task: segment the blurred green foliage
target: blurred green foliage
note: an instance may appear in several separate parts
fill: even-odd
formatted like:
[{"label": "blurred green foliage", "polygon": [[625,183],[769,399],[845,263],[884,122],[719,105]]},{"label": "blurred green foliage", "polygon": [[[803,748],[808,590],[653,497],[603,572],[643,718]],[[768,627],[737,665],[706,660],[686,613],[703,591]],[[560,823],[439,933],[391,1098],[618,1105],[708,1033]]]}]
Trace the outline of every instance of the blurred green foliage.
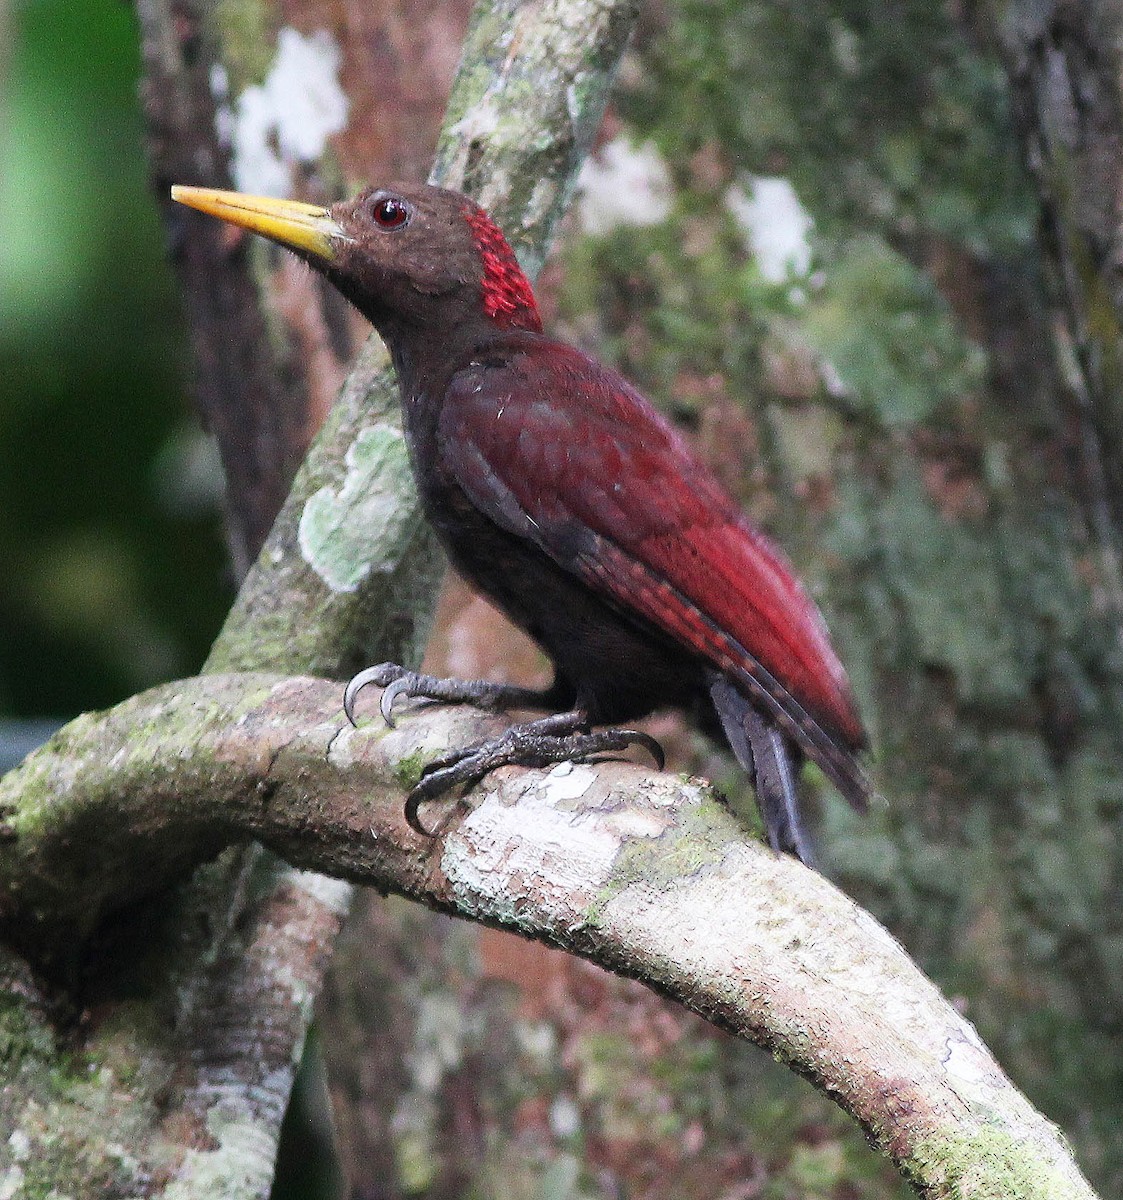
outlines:
[{"label": "blurred green foliage", "polygon": [[9,13],[8,55],[0,88],[0,310],[0,596],[0,715],[62,715],[110,703],[140,688],[196,669],[217,629],[229,599],[218,513],[221,482],[214,456],[193,421],[187,401],[188,356],[174,284],[167,266],[156,208],[145,173],[142,126],[137,100],[138,42],[132,10],[119,0],[23,0]]}]

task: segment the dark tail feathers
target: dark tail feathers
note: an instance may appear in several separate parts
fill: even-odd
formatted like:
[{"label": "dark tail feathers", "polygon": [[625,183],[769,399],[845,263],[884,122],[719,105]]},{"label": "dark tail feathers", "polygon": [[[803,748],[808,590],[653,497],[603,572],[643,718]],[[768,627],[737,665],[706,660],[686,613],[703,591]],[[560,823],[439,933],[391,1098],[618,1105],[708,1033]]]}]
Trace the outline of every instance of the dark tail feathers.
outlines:
[{"label": "dark tail feathers", "polygon": [[802,823],[797,788],[797,775],[801,759],[798,749],[776,724],[761,715],[727,677],[714,674],[710,680],[710,695],[723,729],[740,764],[753,778],[758,803],[769,841],[775,850],[791,852],[810,868],[816,865],[812,843]]}]

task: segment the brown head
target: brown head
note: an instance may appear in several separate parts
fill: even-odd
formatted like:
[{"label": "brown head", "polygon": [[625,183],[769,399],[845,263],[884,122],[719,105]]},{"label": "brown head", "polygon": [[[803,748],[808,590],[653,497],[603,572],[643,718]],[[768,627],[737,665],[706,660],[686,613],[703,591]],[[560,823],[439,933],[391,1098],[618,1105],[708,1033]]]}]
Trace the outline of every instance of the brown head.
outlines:
[{"label": "brown head", "polygon": [[288,247],[324,274],[388,340],[447,337],[455,330],[485,338],[490,331],[542,329],[531,287],[501,231],[482,209],[460,193],[425,185],[393,184],[384,188],[372,188],[329,208],[209,189],[172,187],[172,199],[251,230]]}]

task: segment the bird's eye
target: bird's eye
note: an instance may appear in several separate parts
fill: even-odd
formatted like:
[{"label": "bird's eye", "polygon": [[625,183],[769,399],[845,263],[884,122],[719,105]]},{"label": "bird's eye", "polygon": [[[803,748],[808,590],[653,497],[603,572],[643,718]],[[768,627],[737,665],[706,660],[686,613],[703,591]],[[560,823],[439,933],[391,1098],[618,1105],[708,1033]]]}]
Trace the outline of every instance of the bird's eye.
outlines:
[{"label": "bird's eye", "polygon": [[411,214],[410,208],[404,200],[394,196],[385,196],[376,200],[372,209],[373,219],[378,226],[385,230],[394,230],[402,227],[407,223]]}]

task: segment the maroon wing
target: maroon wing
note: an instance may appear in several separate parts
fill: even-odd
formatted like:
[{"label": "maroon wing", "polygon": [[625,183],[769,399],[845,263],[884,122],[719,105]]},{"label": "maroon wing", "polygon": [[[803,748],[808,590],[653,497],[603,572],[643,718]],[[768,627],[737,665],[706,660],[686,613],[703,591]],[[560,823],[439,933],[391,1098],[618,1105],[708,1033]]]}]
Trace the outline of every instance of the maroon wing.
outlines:
[{"label": "maroon wing", "polygon": [[499,524],[537,543],[549,556],[626,610],[638,613],[715,666],[734,675],[848,795],[864,793],[865,783],[851,753],[867,743],[843,668],[830,645],[822,618],[780,551],[750,524],[669,424],[620,376],[567,345],[536,337],[487,362],[474,363],[452,380],[440,418],[438,437],[441,459],[476,505]]}]

